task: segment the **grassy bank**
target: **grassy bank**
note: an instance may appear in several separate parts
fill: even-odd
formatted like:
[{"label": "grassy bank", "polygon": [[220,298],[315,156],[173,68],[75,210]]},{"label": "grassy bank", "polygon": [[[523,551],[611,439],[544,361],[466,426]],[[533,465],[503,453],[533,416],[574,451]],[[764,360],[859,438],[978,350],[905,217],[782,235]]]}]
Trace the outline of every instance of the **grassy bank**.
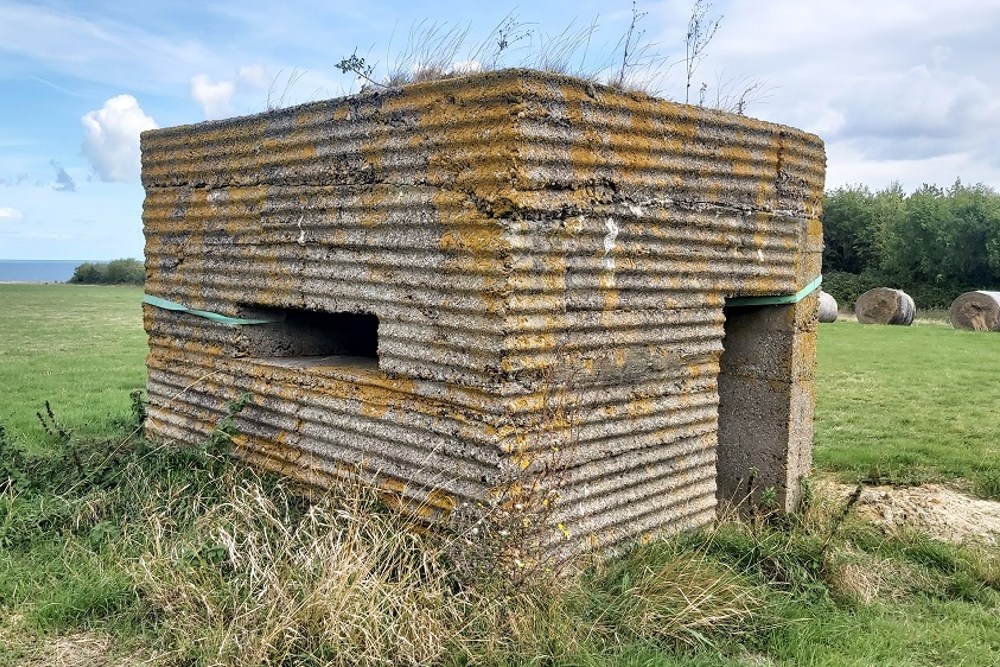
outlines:
[{"label": "grassy bank", "polygon": [[[144,337],[134,288],[0,285],[0,299],[7,309],[0,323],[1,422],[7,429],[0,437],[0,665],[58,664],[60,645],[85,656],[89,646],[100,646],[93,664],[230,665],[498,664],[517,665],[910,665],[955,664],[993,666],[1000,648],[1000,556],[995,549],[948,545],[918,534],[880,531],[845,509],[845,500],[815,495],[802,515],[788,520],[762,512],[748,522],[724,522],[712,529],[643,545],[625,557],[605,563],[580,562],[572,576],[552,577],[543,566],[526,571],[507,562],[473,578],[451,555],[457,534],[428,535],[414,530],[362,489],[346,489],[306,503],[277,479],[260,476],[225,456],[231,431],[224,423],[215,437],[184,449],[160,449],[132,436],[129,392],[143,382]],[[990,406],[998,405],[993,335],[960,333],[941,326],[882,328],[840,322],[820,329],[816,456],[819,467],[847,477],[980,479],[996,456],[997,428]],[[46,433],[34,415],[48,399],[66,433]]]}]

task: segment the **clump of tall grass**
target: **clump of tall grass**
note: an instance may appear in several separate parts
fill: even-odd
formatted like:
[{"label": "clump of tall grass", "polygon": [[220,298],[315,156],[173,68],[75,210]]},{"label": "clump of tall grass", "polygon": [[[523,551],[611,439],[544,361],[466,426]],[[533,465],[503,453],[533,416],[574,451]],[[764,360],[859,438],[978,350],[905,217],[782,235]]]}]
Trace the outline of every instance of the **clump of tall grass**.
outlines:
[{"label": "clump of tall grass", "polygon": [[426,538],[380,507],[374,494],[359,487],[326,497],[301,509],[283,490],[267,493],[252,476],[230,484],[222,501],[206,506],[189,531],[171,538],[168,518],[155,513],[148,516],[149,547],[137,560],[133,568],[141,596],[162,612],[162,629],[168,644],[186,658],[217,665],[284,665],[294,658],[300,664],[424,664],[438,660],[455,640],[463,611],[461,600],[449,591],[447,572],[438,561]]},{"label": "clump of tall grass", "polygon": [[731,638],[763,632],[769,624],[767,609],[768,597],[767,592],[731,567],[707,556],[703,549],[690,550],[678,549],[676,543],[659,540],[654,543],[638,547],[620,559],[603,562],[596,567],[586,588],[589,594],[589,609],[593,615],[591,630],[609,638],[654,641],[691,646],[712,646],[720,636]]},{"label": "clump of tall grass", "polygon": [[537,568],[515,588],[508,585],[512,564],[497,562],[493,577],[478,569],[479,579],[471,582],[454,555],[451,537],[423,529],[382,506],[378,494],[360,485],[347,485],[301,507],[285,486],[265,492],[257,479],[245,478],[228,486],[224,498],[207,506],[190,529],[172,537],[169,523],[153,513],[147,517],[148,545],[132,566],[140,598],[158,611],[163,648],[194,664],[230,665],[337,664],[363,665],[526,660],[542,655],[575,655],[601,653],[621,642],[645,642],[666,647],[709,645],[720,638],[758,631],[767,595],[728,566],[657,542],[638,549],[620,560],[556,571]]},{"label": "clump of tall grass", "polygon": [[[618,89],[633,90],[656,95],[661,94],[672,69],[683,64],[685,79],[684,102],[696,103],[691,94],[692,82],[723,17],[710,15],[711,5],[703,0],[694,0],[690,12],[682,53],[671,57],[662,45],[647,38],[643,23],[648,14],[633,1],[627,27],[613,46],[605,44],[592,48],[600,32],[598,17],[583,25],[572,21],[563,30],[553,33],[542,32],[534,23],[522,21],[513,10],[493,27],[480,43],[468,47],[471,25],[422,20],[411,28],[404,47],[394,57],[387,52],[384,64],[372,59],[371,54],[359,54],[357,49],[334,65],[344,74],[353,73],[363,90],[394,87],[406,84],[458,76],[474,72],[516,67],[574,76],[592,83],[601,82]],[[713,96],[707,95],[709,84],[703,83],[697,103],[703,107],[714,98],[716,108],[743,114],[749,104],[767,96],[764,82],[756,77],[746,76],[718,82],[718,92]]]},{"label": "clump of tall grass", "polygon": [[[689,651],[730,652],[763,647],[818,608],[877,604],[925,595],[991,605],[1000,599],[1000,557],[987,551],[949,545],[914,535],[886,535],[853,516],[845,500],[810,492],[805,510],[791,518],[762,507],[748,517],[724,516],[718,525],[675,537],[655,537],[612,559],[585,555],[564,564],[540,562],[526,569],[508,560],[513,550],[492,548],[478,539],[463,539],[461,522],[434,531],[386,507],[375,489],[347,482],[324,494],[304,496],[286,481],[254,470],[229,456],[233,420],[227,417],[213,437],[196,446],[155,445],[136,437],[91,446],[85,457],[76,442],[68,442],[45,463],[25,455],[8,457],[0,513],[0,538],[24,577],[14,586],[0,581],[0,613],[15,603],[24,623],[40,632],[108,627],[113,635],[140,637],[143,649],[173,665],[300,665],[604,663],[632,647],[649,647],[665,655]],[[458,558],[456,548],[484,550]]]}]

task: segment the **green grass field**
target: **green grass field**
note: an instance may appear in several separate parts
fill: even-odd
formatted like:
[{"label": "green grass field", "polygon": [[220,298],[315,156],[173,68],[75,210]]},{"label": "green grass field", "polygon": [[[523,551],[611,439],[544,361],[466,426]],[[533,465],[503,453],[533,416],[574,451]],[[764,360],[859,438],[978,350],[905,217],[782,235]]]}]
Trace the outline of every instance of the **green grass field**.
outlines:
[{"label": "green grass field", "polygon": [[988,333],[958,331],[944,325],[889,327],[840,322],[819,327],[814,464],[821,470],[836,471],[848,481],[860,479],[874,482],[911,483],[933,480],[967,480],[1000,499],[1000,381],[1000,336]]},{"label": "green grass field", "polygon": [[[641,546],[626,557],[583,569],[579,576],[552,578],[542,568],[524,580],[519,570],[478,571],[475,583],[448,557],[447,542],[417,534],[359,494],[322,500],[308,507],[278,480],[261,478],[219,452],[227,434],[184,450],[151,447],[130,433],[131,391],[143,386],[145,342],[137,288],[0,284],[0,421],[7,434],[0,433],[0,664],[21,667],[60,663],[54,646],[60,642],[83,656],[94,646],[111,646],[113,665],[287,665],[466,664],[749,666],[945,665],[994,666],[1000,653],[1000,554],[996,548],[959,547],[907,532],[887,534],[842,509],[842,501],[817,496],[801,515],[790,519],[767,515]],[[949,480],[985,495],[996,495],[1000,426],[996,420],[999,335],[956,332],[945,326],[868,327],[845,321],[820,327],[815,460],[820,473],[873,481]],[[69,437],[47,435],[35,415],[47,400]]]},{"label": "green grass field", "polygon": [[5,284],[0,288],[0,421],[17,441],[44,443],[43,432],[35,412],[45,411],[44,402],[49,402],[58,420],[81,437],[102,435],[129,413],[129,392],[144,387],[146,340],[141,318],[141,287]]}]

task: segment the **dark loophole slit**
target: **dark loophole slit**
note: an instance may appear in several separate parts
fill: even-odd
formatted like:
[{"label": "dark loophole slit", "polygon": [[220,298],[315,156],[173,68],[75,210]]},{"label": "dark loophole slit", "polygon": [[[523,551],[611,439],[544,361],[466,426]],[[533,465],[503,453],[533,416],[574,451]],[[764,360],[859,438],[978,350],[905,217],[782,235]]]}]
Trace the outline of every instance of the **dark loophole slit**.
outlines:
[{"label": "dark loophole slit", "polygon": [[243,327],[243,332],[248,342],[248,356],[260,361],[278,365],[303,368],[317,366],[354,366],[378,368],[378,317],[371,313],[331,312],[300,309],[279,309],[244,306],[244,316],[274,320],[273,323]]}]

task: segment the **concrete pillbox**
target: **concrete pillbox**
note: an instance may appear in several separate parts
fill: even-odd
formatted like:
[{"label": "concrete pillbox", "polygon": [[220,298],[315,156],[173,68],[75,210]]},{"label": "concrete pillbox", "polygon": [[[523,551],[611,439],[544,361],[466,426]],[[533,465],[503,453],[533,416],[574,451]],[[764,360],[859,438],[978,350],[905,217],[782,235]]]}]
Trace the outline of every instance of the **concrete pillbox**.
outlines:
[{"label": "concrete pillbox", "polygon": [[793,305],[730,315],[729,297],[794,294],[819,275],[822,240],[820,222],[825,160],[821,140],[798,130],[534,71],[507,70],[406,86],[216,122],[148,131],[142,137],[147,293],[205,311],[272,322],[238,327],[148,305],[144,313],[150,343],[148,433],[161,440],[203,439],[224,413],[226,403],[247,392],[252,400],[236,419],[241,457],[320,487],[360,475],[432,522],[459,512],[482,512],[517,495],[526,480],[555,489],[550,548],[612,550],[639,536],[706,524],[713,519],[718,498],[738,498],[753,468],[791,508],[810,460],[816,295]]}]

